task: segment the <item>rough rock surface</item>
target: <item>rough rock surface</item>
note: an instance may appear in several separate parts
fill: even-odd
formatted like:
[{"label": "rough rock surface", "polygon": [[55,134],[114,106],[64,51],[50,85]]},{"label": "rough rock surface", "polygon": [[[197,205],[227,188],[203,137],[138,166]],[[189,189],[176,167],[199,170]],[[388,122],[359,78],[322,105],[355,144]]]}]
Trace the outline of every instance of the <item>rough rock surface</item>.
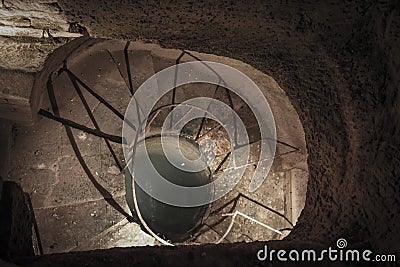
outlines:
[{"label": "rough rock surface", "polygon": [[[400,220],[400,150],[399,84],[400,60],[400,7],[397,1],[296,1],[277,0],[266,3],[262,1],[241,2],[237,1],[194,1],[178,4],[171,1],[148,1],[141,3],[132,3],[128,1],[83,1],[59,0],[60,6],[66,12],[68,19],[85,25],[93,36],[105,37],[156,40],[163,46],[186,49],[232,57],[248,63],[273,77],[287,93],[298,113],[303,124],[306,136],[310,175],[306,205],[296,227],[286,240],[311,240],[330,245],[340,237],[346,238],[350,244],[365,243],[377,252],[399,253],[400,228],[396,225]],[[142,258],[153,257],[153,265],[163,262],[163,256],[173,252],[164,248],[159,250],[158,255],[143,253]],[[188,262],[201,254],[201,249],[186,250],[179,255],[180,260]],[[252,244],[235,254],[236,259],[261,244]],[[232,253],[222,248],[218,258],[232,259]]]},{"label": "rough rock surface", "polygon": [[32,212],[29,205],[29,198],[16,183],[10,182],[4,182],[4,190],[0,205],[0,258],[6,260],[10,260],[14,261],[26,257],[32,257],[34,253],[32,245],[32,227],[33,221]]},{"label": "rough rock surface", "polygon": [[317,3],[313,1],[254,1],[244,3],[236,1],[215,2],[211,1],[194,1],[183,3],[168,1],[149,1],[133,4],[128,1],[73,1],[61,0],[60,5],[70,20],[76,20],[86,26],[93,36],[123,38],[138,38],[156,40],[166,47],[181,48],[227,56],[241,60],[272,76],[287,93],[298,113],[305,129],[310,173],[306,206],[295,229],[287,239],[313,240],[325,243],[333,242],[340,237],[348,238],[349,243],[367,242],[377,250],[399,251],[398,239],[400,231],[396,224],[400,219],[399,155],[400,123],[398,114],[400,97],[398,93],[400,52],[399,42],[400,6],[394,1],[325,1]]},{"label": "rough rock surface", "polygon": [[54,51],[73,39],[81,36],[85,33],[84,28],[77,29],[77,24],[68,22],[56,1],[46,0],[35,1],[13,0],[14,1],[2,0],[0,7],[0,52],[0,81],[2,85],[0,88],[0,117],[8,120],[25,124],[32,124],[33,120],[32,113],[36,113],[32,93],[35,79],[45,67],[45,63],[48,58]]}]

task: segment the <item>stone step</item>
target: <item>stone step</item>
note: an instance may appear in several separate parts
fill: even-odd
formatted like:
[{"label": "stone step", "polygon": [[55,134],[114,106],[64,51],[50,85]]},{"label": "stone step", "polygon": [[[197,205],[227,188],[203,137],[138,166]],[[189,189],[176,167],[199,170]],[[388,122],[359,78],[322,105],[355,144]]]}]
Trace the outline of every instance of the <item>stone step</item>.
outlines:
[{"label": "stone step", "polygon": [[151,236],[142,231],[139,225],[125,219],[113,225],[96,235],[72,250],[73,251],[86,251],[100,249],[108,249],[118,247],[128,247],[149,246],[153,246],[156,240]]},{"label": "stone step", "polygon": [[[108,201],[100,198],[99,200],[87,201],[75,204],[57,206],[42,208],[35,208],[35,213],[44,253],[46,254],[66,252],[73,250],[86,250],[85,247],[88,243],[101,233],[112,227],[122,220],[124,220],[124,216],[110,206]],[[128,212],[124,196],[114,197],[116,202],[120,204]]]}]

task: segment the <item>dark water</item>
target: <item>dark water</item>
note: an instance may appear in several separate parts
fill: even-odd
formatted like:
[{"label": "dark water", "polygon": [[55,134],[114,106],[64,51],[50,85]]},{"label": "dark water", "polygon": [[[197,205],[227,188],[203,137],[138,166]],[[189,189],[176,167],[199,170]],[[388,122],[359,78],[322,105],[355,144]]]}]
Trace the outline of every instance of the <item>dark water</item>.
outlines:
[{"label": "dark water", "polygon": [[[167,239],[176,242],[183,241],[188,238],[195,228],[200,225],[208,210],[208,205],[188,208],[182,207],[177,207],[162,203],[148,195],[136,184],[135,188],[139,209],[144,219],[148,225],[154,232]],[[151,180],[150,176],[154,175],[153,169],[148,161],[144,160],[145,146],[147,149],[150,160],[157,171],[167,180],[178,185],[191,187],[205,185],[211,181],[210,172],[208,168],[202,171],[196,172],[187,172],[179,169],[169,162],[163,151],[159,137],[154,137],[146,140],[146,147],[143,143],[138,145],[135,161],[135,176],[142,179]],[[182,150],[185,155],[192,160],[198,158],[200,154],[197,145],[188,140],[181,138],[180,145]],[[126,174],[126,196],[128,204],[132,212],[134,212],[134,208],[132,196],[131,179]],[[165,148],[174,150],[178,148],[168,146]],[[161,188],[151,188],[157,191]]]}]

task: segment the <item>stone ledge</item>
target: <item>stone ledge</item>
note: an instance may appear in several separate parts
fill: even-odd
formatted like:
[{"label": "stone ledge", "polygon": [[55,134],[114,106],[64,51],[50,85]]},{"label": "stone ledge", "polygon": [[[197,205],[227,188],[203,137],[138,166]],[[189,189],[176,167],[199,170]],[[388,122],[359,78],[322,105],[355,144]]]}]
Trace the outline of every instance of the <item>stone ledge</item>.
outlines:
[{"label": "stone ledge", "polygon": [[14,70],[0,69],[0,118],[6,119],[10,121],[14,121],[19,122],[24,124],[29,122],[32,120],[29,102],[30,92],[33,86],[34,82],[34,73],[30,73],[22,72]]},{"label": "stone ledge", "polygon": [[56,42],[50,42],[32,38],[28,39],[3,38],[0,42],[0,50],[6,51],[0,55],[0,118],[24,125],[30,125],[34,123],[39,104],[43,93],[45,91],[47,78],[62,62],[68,55],[89,38],[87,37],[81,37],[76,39],[64,38]]},{"label": "stone ledge", "polygon": [[[36,109],[37,105],[40,101],[40,94],[35,93],[38,86],[46,86],[43,82],[57,65],[53,65],[50,68],[46,62],[55,56],[56,60],[51,62],[61,65],[62,61],[57,55],[56,50],[61,47],[77,38],[81,37],[83,34],[75,32],[73,28],[74,24],[68,21],[57,2],[53,0],[39,0],[35,1],[17,0],[3,0],[0,5],[0,117],[15,122],[26,125],[32,124],[36,115]],[[66,49],[62,49],[61,52],[65,57]]]}]

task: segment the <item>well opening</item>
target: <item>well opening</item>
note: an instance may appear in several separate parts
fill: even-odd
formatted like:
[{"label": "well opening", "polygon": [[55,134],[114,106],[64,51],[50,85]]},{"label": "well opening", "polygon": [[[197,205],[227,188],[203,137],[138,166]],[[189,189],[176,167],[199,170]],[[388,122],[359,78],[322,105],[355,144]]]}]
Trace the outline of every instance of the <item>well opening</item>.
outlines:
[{"label": "well opening", "polygon": [[[24,190],[31,194],[45,253],[67,252],[73,250],[89,250],[125,246],[157,245],[162,244],[144,229],[134,212],[128,177],[121,146],[122,119],[133,93],[150,77],[161,70],[179,63],[203,60],[218,62],[228,65],[244,73],[257,84],[270,105],[276,124],[277,142],[273,165],[261,187],[253,193],[248,191],[249,183],[260,158],[259,143],[260,130],[249,107],[237,94],[227,94],[222,85],[218,90],[215,86],[203,83],[176,87],[174,103],[171,94],[164,95],[155,108],[170,106],[160,111],[149,131],[155,136],[166,117],[175,104],[200,96],[215,98],[231,107],[243,121],[250,140],[250,158],[243,178],[230,193],[207,206],[189,209],[186,215],[177,209],[158,203],[138,189],[138,201],[143,210],[143,217],[155,234],[168,241],[187,244],[237,242],[246,242],[282,239],[290,233],[304,206],[308,176],[307,153],[303,129],[297,114],[284,92],[271,77],[242,62],[224,57],[180,50],[164,49],[156,45],[137,42],[127,43],[123,41],[91,39],[66,58],[64,65],[55,67],[43,93],[39,120],[33,128],[20,128],[13,152],[22,156],[13,159],[11,177],[32,177],[20,181]],[[216,159],[210,169],[211,175],[192,176],[202,183],[217,179],[230,162],[229,151],[233,148],[228,140],[226,131],[211,119],[198,118],[188,123],[182,131],[187,147],[194,145],[185,138],[189,136],[197,141],[195,147],[205,145],[209,139],[214,141],[216,146]],[[163,155],[156,151],[151,157],[163,160]],[[156,138],[147,139],[158,149]],[[177,222],[179,215],[190,219]],[[146,168],[139,164],[145,177]],[[60,231],[67,226],[70,231]]]}]

